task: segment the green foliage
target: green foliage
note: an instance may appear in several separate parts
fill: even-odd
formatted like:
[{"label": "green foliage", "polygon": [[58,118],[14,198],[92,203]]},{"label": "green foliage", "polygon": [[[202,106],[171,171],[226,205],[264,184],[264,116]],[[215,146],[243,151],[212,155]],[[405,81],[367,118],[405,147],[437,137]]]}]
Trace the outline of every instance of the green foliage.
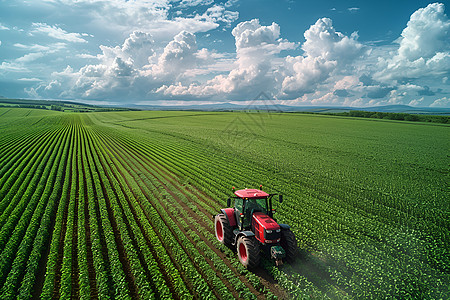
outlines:
[{"label": "green foliage", "polygon": [[[282,192],[286,198],[283,204],[275,203],[278,222],[289,224],[296,235],[300,250],[294,263],[276,267],[267,259],[261,260],[265,275],[273,278],[290,297],[303,299],[342,298],[449,298],[449,231],[450,209],[448,203],[448,126],[423,123],[384,122],[385,115],[366,115],[372,119],[347,118],[306,114],[163,112],[106,112],[91,114],[70,114],[44,110],[5,107],[0,111],[0,298],[71,298],[129,299],[134,296],[144,299],[193,299],[235,298],[254,299],[259,294],[275,300],[274,287],[240,265],[235,252],[216,241],[211,217],[224,207],[232,186],[256,187],[262,184],[268,192]],[[388,115],[397,120],[417,121],[414,115]],[[35,279],[44,275],[43,283]]]},{"label": "green foliage", "polygon": [[367,118],[373,118],[391,120],[405,121],[416,122],[424,122],[441,123],[448,124],[450,117],[447,116],[431,115],[412,114],[402,113],[375,112],[353,110],[348,112],[334,113],[330,113],[331,115],[342,116],[356,117]]}]

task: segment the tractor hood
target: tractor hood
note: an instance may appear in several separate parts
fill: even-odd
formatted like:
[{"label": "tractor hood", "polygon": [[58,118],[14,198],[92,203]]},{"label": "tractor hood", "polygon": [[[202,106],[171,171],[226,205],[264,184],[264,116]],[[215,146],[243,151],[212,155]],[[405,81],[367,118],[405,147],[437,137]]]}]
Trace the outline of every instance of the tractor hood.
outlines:
[{"label": "tractor hood", "polygon": [[270,230],[275,232],[280,230],[280,226],[277,223],[277,222],[267,215],[261,212],[255,212],[253,215],[253,217],[257,223],[261,226],[266,230]]}]

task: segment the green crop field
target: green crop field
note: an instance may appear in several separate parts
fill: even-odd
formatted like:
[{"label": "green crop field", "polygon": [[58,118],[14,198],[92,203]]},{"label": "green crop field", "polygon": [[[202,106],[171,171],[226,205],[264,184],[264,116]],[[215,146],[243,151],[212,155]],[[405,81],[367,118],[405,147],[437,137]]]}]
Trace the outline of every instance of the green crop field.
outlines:
[{"label": "green crop field", "polygon": [[[288,113],[239,112],[149,111],[74,113],[32,109],[1,107],[0,113],[0,298],[159,299],[327,299],[450,299],[450,216],[449,175],[450,126],[445,124],[419,123]],[[219,243],[215,238],[213,217],[232,194],[231,188],[257,188],[260,183],[266,192],[278,192],[284,194],[284,202],[275,204],[277,220],[290,225],[296,236],[299,248],[295,262],[277,267],[268,259],[263,259],[259,268],[249,271],[240,264],[235,252]]]}]

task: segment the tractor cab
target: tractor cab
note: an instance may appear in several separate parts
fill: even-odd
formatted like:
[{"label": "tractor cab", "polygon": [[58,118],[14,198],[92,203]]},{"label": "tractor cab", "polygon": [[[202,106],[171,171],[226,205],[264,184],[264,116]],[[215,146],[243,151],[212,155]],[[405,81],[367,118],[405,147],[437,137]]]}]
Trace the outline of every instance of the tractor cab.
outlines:
[{"label": "tractor cab", "polygon": [[[261,212],[267,215],[269,211],[268,202],[268,198],[270,195],[263,191],[255,189],[244,189],[242,190],[235,191],[235,206],[234,204],[235,209],[234,213],[239,227],[242,225],[243,228],[248,228],[251,224],[251,218],[255,212]],[[271,207],[269,212],[272,213]]]}]

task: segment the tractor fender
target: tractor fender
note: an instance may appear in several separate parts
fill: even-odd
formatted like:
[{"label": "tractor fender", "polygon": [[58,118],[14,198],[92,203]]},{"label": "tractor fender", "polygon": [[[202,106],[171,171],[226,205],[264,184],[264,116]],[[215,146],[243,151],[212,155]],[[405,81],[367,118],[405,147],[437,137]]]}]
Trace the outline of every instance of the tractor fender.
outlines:
[{"label": "tractor fender", "polygon": [[221,212],[224,213],[228,221],[230,226],[233,227],[237,225],[236,218],[235,219],[234,209],[232,208],[224,208],[226,209],[221,209]]},{"label": "tractor fender", "polygon": [[280,226],[281,230],[285,230],[290,229],[290,226],[286,224],[277,224]]},{"label": "tractor fender", "polygon": [[250,237],[255,236],[255,234],[251,231],[243,231],[236,233],[234,234],[236,234],[235,239],[234,245],[236,245],[238,240],[241,236]]}]

